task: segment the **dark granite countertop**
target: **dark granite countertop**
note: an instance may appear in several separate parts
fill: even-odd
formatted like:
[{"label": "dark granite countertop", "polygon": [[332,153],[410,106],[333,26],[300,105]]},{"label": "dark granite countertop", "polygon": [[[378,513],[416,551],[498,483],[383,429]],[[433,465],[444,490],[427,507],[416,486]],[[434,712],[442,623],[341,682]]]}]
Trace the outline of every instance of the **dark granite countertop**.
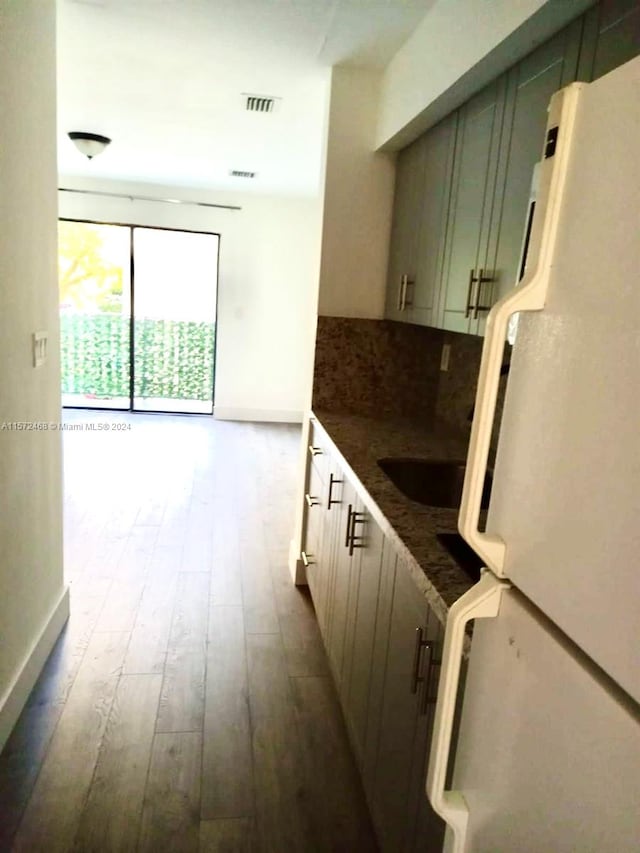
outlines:
[{"label": "dark granite countertop", "polygon": [[434,610],[444,623],[450,606],[472,586],[472,582],[436,539],[436,534],[457,531],[458,510],[427,507],[408,499],[398,490],[377,465],[377,459],[389,456],[404,456],[437,459],[466,459],[467,438],[455,434],[444,425],[422,427],[412,422],[391,420],[317,410],[311,415],[324,430],[363,487],[365,500],[370,497],[370,509],[386,536],[391,540]]}]

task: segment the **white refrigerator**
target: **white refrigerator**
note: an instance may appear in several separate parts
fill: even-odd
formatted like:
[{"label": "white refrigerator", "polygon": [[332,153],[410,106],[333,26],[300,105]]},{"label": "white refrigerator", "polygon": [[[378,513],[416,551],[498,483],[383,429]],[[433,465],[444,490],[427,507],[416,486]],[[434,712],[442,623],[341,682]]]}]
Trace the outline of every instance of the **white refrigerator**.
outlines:
[{"label": "white refrigerator", "polygon": [[[447,824],[445,850],[460,853],[627,853],[640,851],[640,57],[591,84],[573,84],[552,97],[526,267],[520,285],[492,309],[487,324],[459,523],[460,532],[487,565],[478,583],[452,607],[448,618],[426,793]],[[509,317],[519,314],[501,425],[486,530],[479,529],[481,497]],[[468,620],[475,620],[461,718],[454,721],[462,649]]]}]

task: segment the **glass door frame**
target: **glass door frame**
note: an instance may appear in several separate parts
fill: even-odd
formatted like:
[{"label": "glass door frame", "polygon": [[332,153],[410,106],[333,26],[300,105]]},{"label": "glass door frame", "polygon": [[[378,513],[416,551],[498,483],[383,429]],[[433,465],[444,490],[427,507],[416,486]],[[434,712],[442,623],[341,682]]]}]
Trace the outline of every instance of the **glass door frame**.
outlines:
[{"label": "glass door frame", "polygon": [[[221,233],[191,229],[99,220],[80,219],[73,217],[58,217],[58,221],[71,222],[81,224],[125,227],[129,229],[129,278],[130,300],[129,335],[129,360],[130,366],[129,389],[129,409],[92,406],[69,405],[62,408],[93,411],[127,412],[149,414],[202,415],[212,417],[215,403],[215,385],[217,361],[218,335],[218,303]],[[135,278],[134,233],[135,228],[153,230],[205,235],[217,238],[215,273],[215,329],[212,374],[212,413],[194,413],[168,410],[138,409],[134,408],[135,386]]]}]

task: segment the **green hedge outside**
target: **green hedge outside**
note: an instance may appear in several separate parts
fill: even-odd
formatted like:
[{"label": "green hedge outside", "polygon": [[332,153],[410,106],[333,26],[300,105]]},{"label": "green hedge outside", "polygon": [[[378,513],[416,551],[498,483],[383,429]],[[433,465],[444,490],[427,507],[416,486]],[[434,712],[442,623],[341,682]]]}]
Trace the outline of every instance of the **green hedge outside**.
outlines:
[{"label": "green hedge outside", "polygon": [[[212,400],[215,333],[215,324],[186,321],[139,319],[135,321],[135,382],[134,393],[136,397],[207,401]],[[61,343],[62,393],[89,395],[97,398],[128,397],[130,392],[129,353],[130,326],[128,318],[107,313],[91,315],[61,315]]]}]

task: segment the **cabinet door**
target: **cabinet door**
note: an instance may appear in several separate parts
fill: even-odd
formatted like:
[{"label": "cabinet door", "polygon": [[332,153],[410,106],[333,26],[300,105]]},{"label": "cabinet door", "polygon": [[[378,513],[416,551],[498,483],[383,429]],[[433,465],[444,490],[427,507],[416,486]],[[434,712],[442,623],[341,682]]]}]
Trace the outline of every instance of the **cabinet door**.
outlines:
[{"label": "cabinet door", "polygon": [[408,300],[407,317],[411,322],[422,325],[434,325],[436,302],[440,288],[445,250],[446,229],[449,206],[457,124],[457,114],[453,113],[426,133],[424,137],[424,181],[422,189],[422,203],[418,225],[418,238],[416,275],[414,283],[408,287]]},{"label": "cabinet door", "polygon": [[[425,691],[421,713],[426,717],[417,728],[413,763],[410,782],[409,809],[410,822],[409,835],[405,848],[408,853],[422,853],[426,851],[442,849],[438,846],[443,838],[444,828],[441,818],[434,812],[426,795],[426,781],[440,671],[440,661],[444,640],[444,626],[430,610],[425,631],[428,640],[433,644],[432,665],[426,671],[428,680],[423,687]],[[452,742],[455,746],[457,739],[457,719],[455,720]],[[460,683],[464,686],[464,665]],[[459,693],[461,707],[462,689]]]},{"label": "cabinet door", "polygon": [[319,596],[319,611],[317,615],[323,637],[327,643],[330,618],[330,604],[329,600],[340,522],[340,509],[342,502],[344,476],[341,470],[331,459],[328,466],[328,477],[326,485],[326,499],[325,510],[323,514],[323,530],[322,561]]},{"label": "cabinet door", "polygon": [[585,15],[583,35],[578,75],[578,79],[589,82],[598,78],[640,54],[640,3],[636,0],[604,0]]},{"label": "cabinet door", "polygon": [[324,485],[316,467],[309,462],[307,474],[307,489],[305,494],[304,551],[309,563],[307,571],[307,579],[316,609],[320,591],[319,578],[323,560],[322,552],[323,546],[323,520],[324,512],[323,503]]},{"label": "cabinet door", "polygon": [[[406,566],[399,560],[395,574],[386,660],[382,708],[376,763],[372,816],[383,853],[413,850],[417,843],[415,832],[419,811],[430,808],[426,798],[424,783],[425,758],[430,739],[430,712],[433,686],[438,677],[434,673],[440,649],[434,648],[439,624],[430,610],[423,594],[414,583]],[[444,834],[444,823],[434,815],[427,834],[419,839],[419,848],[425,853],[441,853]],[[424,648],[416,659],[417,629],[422,629],[425,640],[431,641],[431,650]],[[416,669],[423,680],[416,692],[412,692]]]},{"label": "cabinet door", "polygon": [[409,320],[406,311],[401,310],[400,301],[402,276],[407,275],[415,281],[417,270],[419,224],[422,210],[426,145],[424,135],[399,153],[396,163],[395,189],[388,269],[385,317],[392,320]]},{"label": "cabinet door", "polygon": [[505,78],[501,77],[488,86],[460,109],[447,235],[445,269],[438,310],[439,325],[449,330],[461,332],[474,332],[478,321],[465,316],[470,286],[470,271],[479,266],[478,259],[484,256],[491,216],[505,100]]},{"label": "cabinet door", "polygon": [[[509,72],[501,157],[494,208],[493,220],[487,254],[483,266],[493,271],[495,280],[491,302],[495,302],[512,288],[516,283],[534,165],[542,156],[547,119],[547,110],[551,97],[556,91],[574,80],[576,76],[582,22],[578,20],[533,52]],[[485,326],[483,318],[479,331]]]},{"label": "cabinet door", "polygon": [[[321,518],[321,528],[318,533],[318,544],[312,566],[307,571],[308,581],[321,633],[326,645],[328,638],[328,629],[331,611],[330,588],[336,549],[336,539],[340,513],[339,507],[341,498],[342,480],[341,472],[329,458],[327,468],[327,481],[325,485],[323,506],[318,514]],[[317,509],[313,507],[310,514]]]},{"label": "cabinet door", "polygon": [[351,516],[356,506],[356,493],[352,484],[343,475],[341,487],[341,502],[336,521],[337,526],[331,564],[331,576],[329,580],[329,605],[327,650],[336,685],[340,694],[342,682],[346,632],[352,560],[347,535],[351,522]]},{"label": "cabinet door", "polygon": [[327,477],[327,470],[329,466],[331,457],[329,446],[326,435],[312,418],[309,424],[309,442],[308,451],[311,463],[315,468],[323,483],[324,483]]},{"label": "cabinet door", "polygon": [[374,810],[377,759],[383,708],[386,667],[391,615],[396,568],[398,561],[394,547],[384,547],[381,566],[378,598],[375,621],[367,713],[366,731],[361,771],[366,796],[371,811]]},{"label": "cabinet door", "polygon": [[358,766],[362,766],[365,744],[374,641],[384,547],[384,535],[375,520],[365,511],[364,523],[358,534],[363,536],[357,559],[352,566],[346,638],[345,676],[343,680],[343,690],[345,714]]}]

